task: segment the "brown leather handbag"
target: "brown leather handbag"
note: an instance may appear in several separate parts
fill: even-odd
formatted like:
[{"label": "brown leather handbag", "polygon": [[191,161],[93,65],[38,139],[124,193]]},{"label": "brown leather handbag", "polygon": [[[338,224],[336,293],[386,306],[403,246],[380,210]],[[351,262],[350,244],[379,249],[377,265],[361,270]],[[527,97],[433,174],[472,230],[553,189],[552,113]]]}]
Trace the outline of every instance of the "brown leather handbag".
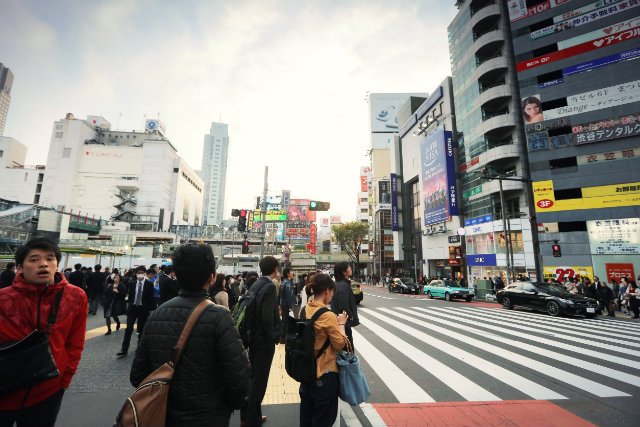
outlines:
[{"label": "brown leather handbag", "polygon": [[186,344],[195,325],[206,308],[214,304],[210,299],[205,299],[196,306],[188,318],[173,352],[172,360],[163,364],[143,380],[131,396],[125,402],[116,419],[114,427],[164,427],[166,423],[167,404],[170,386],[175,370],[180,360]]}]

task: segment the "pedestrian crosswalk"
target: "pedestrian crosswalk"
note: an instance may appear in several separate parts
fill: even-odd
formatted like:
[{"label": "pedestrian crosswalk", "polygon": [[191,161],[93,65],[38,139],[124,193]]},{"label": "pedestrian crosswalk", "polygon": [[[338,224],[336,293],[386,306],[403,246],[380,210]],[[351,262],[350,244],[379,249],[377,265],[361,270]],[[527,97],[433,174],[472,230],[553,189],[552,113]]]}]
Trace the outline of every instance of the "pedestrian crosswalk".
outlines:
[{"label": "pedestrian crosswalk", "polygon": [[500,310],[482,307],[417,306],[413,307],[380,307],[359,309],[360,326],[353,329],[354,343],[373,389],[370,401],[408,403],[452,401],[494,401],[524,399],[553,400],[591,396],[606,398],[640,395],[640,325],[608,319],[555,318],[537,313]]},{"label": "pedestrian crosswalk", "polygon": [[373,297],[383,299],[391,300],[395,300],[396,298],[380,295],[372,293],[367,293],[367,297]]}]

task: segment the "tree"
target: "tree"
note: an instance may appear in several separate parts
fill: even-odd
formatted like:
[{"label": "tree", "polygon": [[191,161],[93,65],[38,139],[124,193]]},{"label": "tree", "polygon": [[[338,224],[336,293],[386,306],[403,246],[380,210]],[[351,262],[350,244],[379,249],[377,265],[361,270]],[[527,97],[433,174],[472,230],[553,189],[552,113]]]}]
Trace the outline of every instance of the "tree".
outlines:
[{"label": "tree", "polygon": [[343,250],[349,257],[354,264],[356,270],[358,269],[360,250],[360,245],[369,232],[369,224],[364,222],[356,221],[346,223],[332,226],[332,231],[336,240]]}]

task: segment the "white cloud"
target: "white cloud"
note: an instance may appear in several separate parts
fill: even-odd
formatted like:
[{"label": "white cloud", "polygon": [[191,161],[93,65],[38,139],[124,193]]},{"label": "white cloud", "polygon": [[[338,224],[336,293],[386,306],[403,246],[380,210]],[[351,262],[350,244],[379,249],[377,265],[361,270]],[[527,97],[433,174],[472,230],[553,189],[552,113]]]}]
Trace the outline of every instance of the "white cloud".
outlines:
[{"label": "white cloud", "polygon": [[[263,165],[270,165],[270,188],[277,192],[290,188],[293,196],[330,200],[337,214],[350,219],[355,214],[360,166],[369,162],[365,154],[369,146],[367,105],[363,98],[367,91],[408,92],[430,92],[449,72],[446,26],[457,10],[448,2],[440,0],[431,4],[447,5],[428,17],[418,11],[423,2],[310,2],[268,1],[168,3],[151,2],[106,2],[91,13],[78,13],[83,19],[58,28],[57,36],[76,40],[65,44],[57,61],[64,61],[48,75],[47,100],[28,88],[30,75],[17,75],[10,115],[11,128],[21,130],[21,141],[29,146],[31,163],[44,163],[53,120],[70,111],[81,117],[90,114],[101,114],[124,129],[140,129],[143,115],[160,115],[176,148],[194,168],[200,167],[203,136],[220,116],[229,126],[231,140],[226,211],[233,207],[250,207],[262,190]],[[10,68],[23,70],[38,61],[28,55],[15,55]],[[29,25],[36,21],[33,14],[21,17]],[[56,35],[43,32],[48,40],[56,40]],[[29,26],[19,31],[29,33]]]}]

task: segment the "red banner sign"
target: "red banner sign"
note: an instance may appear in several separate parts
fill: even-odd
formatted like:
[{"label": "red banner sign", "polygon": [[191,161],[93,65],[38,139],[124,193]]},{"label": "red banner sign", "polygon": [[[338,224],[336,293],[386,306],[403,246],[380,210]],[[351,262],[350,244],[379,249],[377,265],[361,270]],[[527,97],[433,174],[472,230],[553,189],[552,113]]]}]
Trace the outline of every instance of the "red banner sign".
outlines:
[{"label": "red banner sign", "polygon": [[634,265],[630,263],[606,263],[605,265],[607,276],[607,282],[610,283],[614,280],[618,283],[620,283],[620,279],[625,277],[631,279],[635,278]]}]

